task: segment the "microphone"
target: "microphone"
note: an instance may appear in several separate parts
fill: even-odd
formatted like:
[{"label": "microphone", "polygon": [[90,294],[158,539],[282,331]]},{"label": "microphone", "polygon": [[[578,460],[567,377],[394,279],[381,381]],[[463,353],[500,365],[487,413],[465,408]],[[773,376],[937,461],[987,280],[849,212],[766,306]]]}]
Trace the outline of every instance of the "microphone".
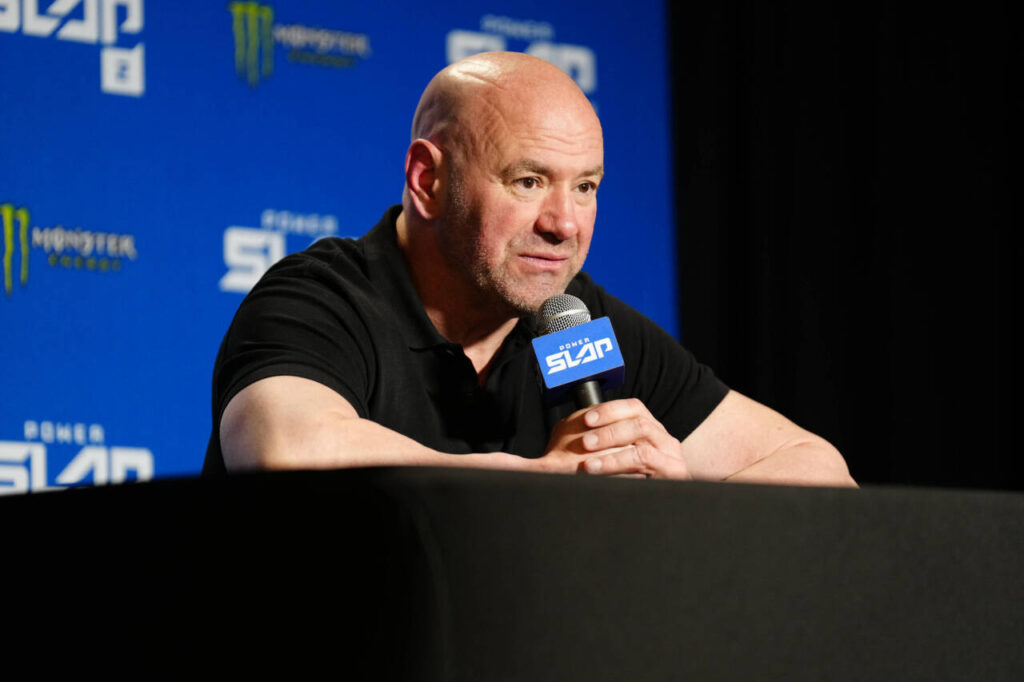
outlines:
[{"label": "microphone", "polygon": [[541,306],[536,316],[537,336],[533,341],[535,358],[545,385],[548,405],[560,404],[571,396],[579,409],[602,403],[601,391],[622,385],[624,378],[624,362],[609,319],[605,316],[593,321],[585,304],[577,297],[567,294],[558,294],[547,299]]}]

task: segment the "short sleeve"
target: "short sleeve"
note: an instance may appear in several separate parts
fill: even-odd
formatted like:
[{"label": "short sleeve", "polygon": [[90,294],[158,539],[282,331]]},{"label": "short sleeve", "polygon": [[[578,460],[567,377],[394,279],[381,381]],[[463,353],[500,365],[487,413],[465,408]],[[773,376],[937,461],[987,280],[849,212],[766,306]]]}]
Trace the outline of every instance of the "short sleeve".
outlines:
[{"label": "short sleeve", "polygon": [[245,387],[267,377],[285,375],[306,378],[327,386],[345,398],[362,417],[367,415],[367,399],[373,384],[373,344],[367,330],[367,298],[358,283],[362,275],[354,264],[340,265],[337,258],[332,264],[304,253],[287,257],[272,268],[242,302],[221,346],[214,374],[214,419],[216,424],[229,401]]}]

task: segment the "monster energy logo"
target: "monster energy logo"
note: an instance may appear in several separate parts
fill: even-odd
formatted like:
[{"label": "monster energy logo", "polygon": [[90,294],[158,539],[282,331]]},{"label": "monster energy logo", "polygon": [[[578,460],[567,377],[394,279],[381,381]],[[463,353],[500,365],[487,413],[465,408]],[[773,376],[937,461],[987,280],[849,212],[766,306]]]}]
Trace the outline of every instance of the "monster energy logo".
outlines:
[{"label": "monster energy logo", "polygon": [[275,24],[273,7],[256,2],[232,1],[227,4],[232,17],[235,51],[235,63],[238,76],[254,88],[262,78],[272,75],[275,43],[287,49],[287,60],[292,62],[346,70],[372,55],[370,36],[365,34],[296,24]]},{"label": "monster energy logo", "polygon": [[[9,298],[13,288],[13,257],[15,250],[15,235],[17,234],[21,258],[19,278],[21,286],[25,286],[28,280],[29,268],[29,244],[28,240],[29,212],[25,207],[15,208],[11,203],[0,204],[0,218],[2,218],[4,243],[3,260],[4,290]],[[18,226],[16,231],[15,225],[16,221]]]},{"label": "monster energy logo", "polygon": [[255,87],[261,78],[272,75],[274,42],[273,35],[273,20],[274,16],[272,7],[255,2],[236,2],[227,4],[233,19],[232,27],[234,36],[236,70],[239,76],[247,80],[250,86]]},{"label": "monster energy logo", "polygon": [[[28,209],[9,203],[0,204],[0,221],[2,225],[3,246],[2,251],[3,275],[3,286],[5,294],[9,299],[15,286],[15,272],[22,288],[26,285],[29,277],[30,250],[40,248],[46,253],[49,266],[67,269],[97,271],[102,273],[121,270],[123,260],[134,261],[138,256],[134,235],[90,230],[77,226],[72,230],[59,225],[48,227],[33,226],[29,229],[30,217]],[[14,257],[16,252],[20,253],[20,269],[16,271]]]}]

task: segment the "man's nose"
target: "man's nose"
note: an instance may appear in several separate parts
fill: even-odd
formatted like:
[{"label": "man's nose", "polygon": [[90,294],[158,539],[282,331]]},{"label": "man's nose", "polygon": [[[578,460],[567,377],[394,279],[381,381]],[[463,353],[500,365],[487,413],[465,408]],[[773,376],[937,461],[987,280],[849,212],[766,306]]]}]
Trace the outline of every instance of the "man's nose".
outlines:
[{"label": "man's nose", "polygon": [[576,235],[579,228],[576,211],[577,207],[574,201],[570,190],[562,188],[552,188],[551,192],[546,196],[536,223],[538,231],[548,235],[552,238],[562,241],[569,239]]}]

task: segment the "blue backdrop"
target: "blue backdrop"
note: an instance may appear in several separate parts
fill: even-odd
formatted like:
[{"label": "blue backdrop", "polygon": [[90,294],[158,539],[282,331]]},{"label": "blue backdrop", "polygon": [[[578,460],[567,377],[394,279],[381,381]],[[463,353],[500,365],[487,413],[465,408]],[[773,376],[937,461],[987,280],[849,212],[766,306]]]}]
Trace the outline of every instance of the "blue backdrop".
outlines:
[{"label": "blue backdrop", "polygon": [[195,474],[200,468],[210,426],[210,375],[218,344],[243,295],[270,263],[324,235],[359,236],[375,223],[388,205],[400,201],[403,162],[413,110],[425,82],[446,63],[477,51],[503,49],[532,52],[564,68],[591,98],[605,126],[606,170],[594,243],[586,268],[601,283],[675,333],[677,329],[664,9],[660,0],[591,4],[536,2],[503,3],[321,2],[282,3],[121,0],[0,0],[0,208],[3,266],[0,318],[4,350],[0,384],[0,492]]}]

